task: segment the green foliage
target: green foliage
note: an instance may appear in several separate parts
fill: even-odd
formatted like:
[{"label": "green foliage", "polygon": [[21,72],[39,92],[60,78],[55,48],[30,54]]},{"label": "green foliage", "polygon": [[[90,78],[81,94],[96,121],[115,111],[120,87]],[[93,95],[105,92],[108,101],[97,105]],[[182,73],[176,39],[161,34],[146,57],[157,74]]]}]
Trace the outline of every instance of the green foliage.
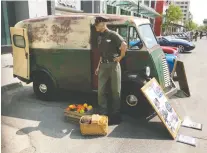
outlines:
[{"label": "green foliage", "polygon": [[202,31],[207,31],[207,25],[202,25],[198,27],[197,30]]},{"label": "green foliage", "polygon": [[173,23],[175,23],[179,21],[183,18],[183,14],[181,8],[179,6],[171,5],[170,5],[165,15],[161,16],[163,17],[165,21],[162,26],[163,28],[167,28]]},{"label": "green foliage", "polygon": [[194,22],[190,20],[186,22],[185,21],[185,26],[188,30],[192,31],[190,30],[194,30],[198,28],[198,25]]}]

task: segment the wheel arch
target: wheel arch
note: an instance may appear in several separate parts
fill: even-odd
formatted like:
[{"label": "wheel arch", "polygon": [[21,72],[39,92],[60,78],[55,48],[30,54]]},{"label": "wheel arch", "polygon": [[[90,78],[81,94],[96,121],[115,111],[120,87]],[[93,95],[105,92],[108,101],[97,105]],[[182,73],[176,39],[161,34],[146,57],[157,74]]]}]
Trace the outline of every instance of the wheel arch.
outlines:
[{"label": "wheel arch", "polygon": [[41,68],[37,68],[32,71],[31,76],[32,82],[34,80],[35,76],[44,75],[45,75],[50,78],[56,88],[58,87],[58,86],[57,82],[55,78],[51,73],[50,71],[45,68],[39,67]]},{"label": "wheel arch", "polygon": [[146,79],[145,79],[141,77],[137,74],[128,74],[126,75],[125,76],[123,80],[122,79],[122,84],[123,88],[127,86],[129,86],[132,85],[130,86],[139,85],[141,87],[143,87],[146,83],[147,82]]}]

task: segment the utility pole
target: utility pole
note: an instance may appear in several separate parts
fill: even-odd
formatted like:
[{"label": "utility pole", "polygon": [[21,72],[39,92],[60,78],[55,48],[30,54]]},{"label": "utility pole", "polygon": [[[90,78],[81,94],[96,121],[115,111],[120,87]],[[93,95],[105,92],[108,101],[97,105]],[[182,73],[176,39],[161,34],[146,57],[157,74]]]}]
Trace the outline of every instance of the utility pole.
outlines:
[{"label": "utility pole", "polygon": [[138,8],[137,13],[139,17],[140,4],[139,0],[138,1]]}]

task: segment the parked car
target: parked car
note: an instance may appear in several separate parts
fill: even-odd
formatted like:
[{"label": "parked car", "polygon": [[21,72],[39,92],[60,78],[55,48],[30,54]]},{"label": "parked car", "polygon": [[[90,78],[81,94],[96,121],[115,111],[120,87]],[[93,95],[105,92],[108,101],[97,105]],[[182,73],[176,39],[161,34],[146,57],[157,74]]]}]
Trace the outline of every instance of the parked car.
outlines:
[{"label": "parked car", "polygon": [[157,36],[158,43],[162,46],[168,46],[177,47],[179,48],[179,52],[191,51],[192,50],[196,47],[195,46],[193,43],[186,40],[178,39],[174,39],[168,36],[164,36],[163,38],[163,36],[159,36],[158,38]]},{"label": "parked car", "polygon": [[177,36],[178,39],[189,40],[188,34],[187,36],[185,33],[177,33],[173,35]]},{"label": "parked car", "polygon": [[171,74],[174,67],[175,60],[177,59],[177,56],[173,54],[165,54],[165,55],[169,69],[169,70]]},{"label": "parked car", "polygon": [[161,47],[164,52],[164,53],[171,54],[172,54],[178,57],[179,49],[176,47],[162,46]]}]

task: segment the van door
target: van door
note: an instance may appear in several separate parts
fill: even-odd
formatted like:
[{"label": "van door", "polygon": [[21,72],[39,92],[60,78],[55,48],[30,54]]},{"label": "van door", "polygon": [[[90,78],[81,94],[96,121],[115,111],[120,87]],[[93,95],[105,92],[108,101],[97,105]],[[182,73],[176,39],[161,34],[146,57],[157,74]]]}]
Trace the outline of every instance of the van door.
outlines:
[{"label": "van door", "polygon": [[100,58],[100,54],[98,50],[98,43],[97,45],[99,33],[97,33],[94,25],[91,25],[91,41],[90,39],[91,43],[91,63],[92,67],[91,65],[92,81],[93,79],[92,84],[92,88],[93,90],[97,90],[98,88],[98,77],[99,76],[95,75],[95,71],[98,65]]},{"label": "van door", "polygon": [[12,43],[13,53],[13,74],[22,78],[29,80],[30,78],[30,63],[29,48],[29,44],[27,30],[28,29],[20,28],[11,27],[10,30]]}]

